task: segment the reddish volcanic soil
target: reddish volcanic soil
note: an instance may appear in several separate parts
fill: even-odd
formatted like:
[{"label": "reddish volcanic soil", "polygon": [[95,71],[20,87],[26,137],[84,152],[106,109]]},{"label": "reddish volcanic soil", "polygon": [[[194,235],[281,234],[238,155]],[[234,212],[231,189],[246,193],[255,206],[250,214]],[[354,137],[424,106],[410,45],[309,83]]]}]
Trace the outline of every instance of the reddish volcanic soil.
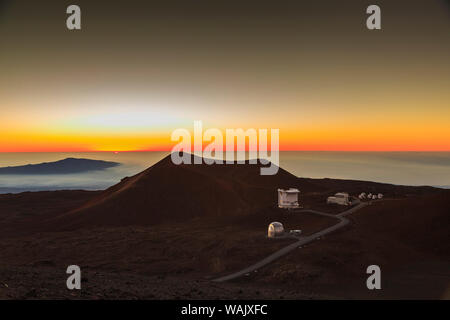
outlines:
[{"label": "reddish volcanic soil", "polygon": [[[154,166],[102,192],[68,191],[24,193],[16,195],[0,195],[0,299],[78,298],[87,299],[119,298],[172,299],[238,298],[243,299],[354,298],[444,298],[450,284],[449,234],[450,192],[430,187],[408,187],[359,181],[298,178],[281,169],[276,176],[260,176],[258,165],[173,165],[168,157]],[[335,219],[307,213],[293,213],[276,208],[277,188],[298,187],[301,191],[300,201],[304,207],[331,213],[341,212],[343,207],[325,205],[326,196],[339,191],[347,191],[354,195],[362,191],[384,193],[386,198],[349,216],[352,224],[290,253],[277,261],[250,275],[227,283],[217,283],[209,280],[245,268],[295,240],[291,239],[270,240],[266,238],[267,225],[273,221],[281,221],[287,229],[302,229],[305,236],[337,223]],[[83,279],[81,292],[72,292],[65,288],[66,267],[74,263],[81,267]],[[367,291],[365,267],[377,263],[382,269],[382,291]]]}]

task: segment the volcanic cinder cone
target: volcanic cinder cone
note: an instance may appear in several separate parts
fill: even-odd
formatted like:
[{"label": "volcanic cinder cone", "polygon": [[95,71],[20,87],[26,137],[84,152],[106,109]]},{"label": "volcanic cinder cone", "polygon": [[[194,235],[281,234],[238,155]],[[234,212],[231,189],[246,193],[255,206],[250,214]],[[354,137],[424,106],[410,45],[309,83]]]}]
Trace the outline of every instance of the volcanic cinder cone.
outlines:
[{"label": "volcanic cinder cone", "polygon": [[159,162],[142,172],[132,177],[125,178],[119,183],[106,190],[83,206],[70,212],[63,214],[49,222],[51,229],[71,229],[83,227],[104,226],[149,225],[168,221],[185,220],[197,217],[232,217],[254,213],[262,208],[275,205],[277,200],[277,188],[297,187],[303,190],[315,188],[314,184],[305,181],[301,182],[297,177],[280,168],[276,175],[268,176],[260,175],[260,164],[186,164],[176,165],[172,163],[170,155]]}]

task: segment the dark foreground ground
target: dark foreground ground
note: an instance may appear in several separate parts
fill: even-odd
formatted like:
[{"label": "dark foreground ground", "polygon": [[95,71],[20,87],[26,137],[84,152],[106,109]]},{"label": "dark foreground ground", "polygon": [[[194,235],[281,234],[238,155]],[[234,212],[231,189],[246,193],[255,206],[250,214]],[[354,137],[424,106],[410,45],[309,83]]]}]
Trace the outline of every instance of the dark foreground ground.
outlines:
[{"label": "dark foreground ground", "polygon": [[[198,222],[181,225],[136,226],[101,228],[60,232],[46,232],[17,236],[5,236],[1,238],[0,259],[0,298],[5,299],[171,299],[297,299],[350,298],[449,298],[450,264],[448,242],[443,242],[435,235],[448,232],[448,220],[442,219],[438,211],[450,210],[447,195],[424,196],[422,207],[417,209],[423,217],[412,228],[408,218],[409,210],[416,210],[416,203],[407,206],[404,200],[386,200],[363,209],[350,217],[353,224],[297,250],[255,273],[228,283],[214,283],[211,278],[244,268],[292,241],[288,239],[273,241],[265,238],[265,227],[270,218],[252,228],[249,222],[243,221],[237,226],[224,227],[217,223]],[[333,224],[330,220],[308,214],[297,216],[279,216],[274,209],[273,219],[284,221],[287,226],[303,229],[305,233],[311,233]],[[377,292],[367,290],[365,286],[365,268],[371,264],[378,264],[382,269],[382,290]],[[70,291],[65,288],[66,269],[69,264],[78,264],[82,270],[82,291]],[[37,195],[32,193],[22,197]]]},{"label": "dark foreground ground", "polygon": [[[0,196],[0,299],[328,299],[333,298],[450,299],[450,220],[450,192],[426,187],[401,187],[357,181],[300,179],[287,174],[280,181],[258,180],[251,175],[200,171],[208,182],[179,185],[178,197],[173,199],[163,190],[155,190],[164,205],[160,210],[157,203],[140,202],[157,177],[167,179],[162,173],[153,169],[140,176],[130,178],[103,192],[67,191],[26,193]],[[247,267],[282,247],[292,243],[293,239],[271,240],[266,238],[267,225],[273,221],[281,221],[287,229],[302,229],[305,236],[337,223],[335,219],[303,213],[288,212],[275,208],[276,199],[275,186],[284,182],[302,189],[301,200],[304,207],[334,213],[341,212],[343,208],[324,204],[326,196],[338,191],[358,192],[375,190],[387,194],[385,198],[349,216],[351,223],[342,229],[298,249],[256,272],[227,283],[218,283],[210,280]],[[80,265],[82,272],[82,291],[69,291],[66,287],[66,267],[73,264]],[[380,265],[382,273],[382,290],[369,291],[366,286],[366,267],[373,264]],[[240,214],[225,214],[219,208],[232,209]],[[205,208],[197,216],[191,207]],[[199,172],[180,172],[191,177]],[[119,210],[109,209],[124,204]],[[227,193],[227,199],[220,198],[223,193]]]}]

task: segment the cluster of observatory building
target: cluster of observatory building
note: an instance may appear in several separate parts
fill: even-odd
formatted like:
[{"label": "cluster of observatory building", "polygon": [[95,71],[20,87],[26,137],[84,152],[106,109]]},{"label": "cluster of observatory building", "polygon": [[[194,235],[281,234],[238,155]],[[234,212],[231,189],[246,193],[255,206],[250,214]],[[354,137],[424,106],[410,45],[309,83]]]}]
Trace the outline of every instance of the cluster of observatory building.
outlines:
[{"label": "cluster of observatory building", "polygon": [[[281,208],[290,210],[300,208],[298,197],[300,192],[297,188],[290,188],[288,189],[278,189],[278,207]],[[287,234],[299,235],[301,232],[301,230],[291,230],[290,233],[286,233],[283,224],[279,222],[273,222],[269,224],[268,231],[268,238],[274,238],[284,236]],[[335,204],[347,206],[352,205],[353,201],[347,192],[339,192],[334,195],[327,197],[326,204]],[[383,198],[383,194],[379,193],[368,193],[362,192],[358,197],[360,201],[365,200],[374,200]],[[355,196],[354,200],[358,202]]]},{"label": "cluster of observatory building", "polygon": [[383,198],[383,194],[379,193],[377,194],[373,193],[375,194],[370,193],[366,194],[367,193],[363,192],[357,197],[361,200],[372,200],[381,199]]}]

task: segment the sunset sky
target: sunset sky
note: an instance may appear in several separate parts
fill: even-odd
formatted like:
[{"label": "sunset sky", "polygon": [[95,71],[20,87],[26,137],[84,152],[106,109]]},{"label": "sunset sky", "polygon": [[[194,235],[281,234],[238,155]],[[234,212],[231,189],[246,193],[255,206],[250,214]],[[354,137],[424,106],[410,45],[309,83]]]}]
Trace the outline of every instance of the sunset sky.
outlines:
[{"label": "sunset sky", "polygon": [[[0,1],[0,152],[39,151],[105,151],[170,150],[175,143],[170,141],[170,133],[177,128],[193,129],[193,120],[202,120],[204,128],[279,128],[281,150],[424,150],[450,150],[450,13],[448,1],[373,1],[382,9],[382,30],[370,31],[365,27],[367,1],[234,1]],[[77,3],[82,9],[82,31],[69,31],[66,27],[66,6]]]}]

